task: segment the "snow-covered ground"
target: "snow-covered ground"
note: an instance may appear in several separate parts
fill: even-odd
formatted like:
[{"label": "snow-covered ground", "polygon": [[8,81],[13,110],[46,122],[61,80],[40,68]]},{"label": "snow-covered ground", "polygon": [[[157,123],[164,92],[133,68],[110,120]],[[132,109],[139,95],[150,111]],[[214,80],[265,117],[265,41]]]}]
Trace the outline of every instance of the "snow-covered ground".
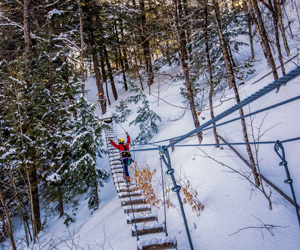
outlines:
[{"label": "snow-covered ground", "polygon": [[[249,250],[300,249],[300,229],[296,215],[295,208],[274,190],[264,183],[267,194],[272,193],[271,198],[273,207],[270,211],[267,199],[244,178],[212,160],[207,155],[238,171],[249,174],[251,170],[227,147],[218,148],[212,147],[178,147],[170,153],[176,179],[187,178],[198,193],[198,198],[205,207],[199,217],[188,204],[184,206],[194,248],[206,250],[233,249]],[[102,249],[127,250],[136,249],[137,245],[136,238],[131,237],[131,226],[126,224],[127,216],[122,209],[112,178],[100,191],[101,204],[98,210],[92,213],[87,207],[86,201],[81,202],[75,222],[68,229],[57,216],[49,219],[45,230],[41,232],[35,249],[52,249],[51,246],[59,244],[56,249]],[[158,141],[185,134],[194,129],[190,111],[185,109],[179,89],[182,83],[172,83],[168,74],[174,75],[180,70],[180,66],[162,68],[159,72],[167,74],[156,74],[155,82],[151,88],[152,95],[148,97],[152,108],[164,121],[158,124],[159,132],[151,141]],[[300,100],[252,117],[254,137],[264,141],[284,140],[300,136]],[[284,168],[279,165],[280,159],[275,153],[273,144],[259,145],[258,157],[261,173],[292,198],[290,187],[283,182],[286,178]],[[169,235],[176,237],[179,250],[190,249],[181,214],[175,192],[170,197],[174,207],[167,209],[167,226]],[[243,109],[246,114],[299,95],[300,91],[300,76],[280,89],[279,93],[272,92]],[[256,72],[239,89],[242,100],[273,81],[271,75],[257,83],[251,84],[270,71],[267,67],[258,43],[256,43]],[[284,144],[289,168],[298,201],[300,204],[300,140]],[[149,165],[151,170],[157,169],[154,185],[157,198],[162,196],[159,154],[157,150],[134,153],[134,158],[140,166]],[[243,142],[240,120],[218,128],[218,133],[230,142]],[[215,116],[235,104],[233,90],[226,89],[225,93],[218,93],[214,98]],[[131,106],[132,111],[127,121],[122,126],[116,125],[116,135],[125,138],[124,128],[133,139],[139,134],[138,128],[128,124],[136,117],[135,107]],[[95,79],[89,78],[86,84],[89,102],[97,102]],[[131,94],[124,91],[121,84],[117,84],[119,99],[110,106],[112,112],[121,100],[123,100]],[[203,144],[215,143],[211,129],[203,133]],[[108,155],[97,161],[99,168],[109,168]],[[204,110],[199,117],[201,123],[207,122],[210,118],[209,110]],[[152,209],[158,214],[159,222],[163,222],[163,207]],[[287,72],[295,68],[295,63],[299,65],[299,58],[287,65]],[[197,138],[190,138],[179,144],[197,144]],[[247,159],[245,146],[234,146]],[[300,46],[295,43],[290,43],[294,54]],[[251,134],[251,118],[246,119]],[[239,116],[237,112],[222,121]]]},{"label": "snow-covered ground", "polygon": [[[299,249],[299,242],[300,230],[294,208],[275,191],[271,189],[265,184],[266,193],[272,192],[272,198],[273,210],[269,209],[268,202],[262,193],[253,187],[249,182],[225,167],[204,156],[204,152],[210,156],[234,169],[249,174],[250,170],[233,152],[226,147],[219,149],[215,147],[178,147],[171,154],[172,165],[177,179],[187,177],[193,188],[197,190],[199,199],[205,208],[198,217],[188,204],[184,206],[194,247],[196,249]],[[137,243],[135,238],[131,237],[131,226],[126,224],[127,217],[122,208],[112,180],[100,192],[101,201],[100,208],[91,215],[84,201],[79,210],[76,223],[72,224],[68,231],[57,217],[52,219],[47,228],[41,235],[40,240],[52,238],[59,242],[57,237],[74,238],[72,250],[79,246],[85,249],[136,249]],[[149,97],[153,110],[161,116],[164,122],[159,124],[159,133],[153,137],[152,141],[158,141],[187,133],[194,128],[190,112],[186,111],[183,118],[173,122],[167,120],[182,116],[183,109],[174,107],[165,102],[180,106],[185,106],[181,103],[182,97],[178,94],[180,85],[175,86],[170,82],[159,85],[157,81],[152,88],[152,96]],[[299,137],[300,105],[297,101],[256,116],[253,122],[255,128],[260,128],[260,134],[254,128],[254,137],[261,136],[260,141],[273,141]],[[278,165],[280,160],[273,150],[274,144],[268,144],[259,146],[259,156],[261,173],[291,197],[290,187],[282,182],[286,179],[284,168]],[[169,235],[176,237],[179,250],[190,249],[176,196],[173,192],[170,199],[175,206],[167,210],[167,226]],[[244,109],[246,113],[257,110],[298,95],[300,91],[300,76],[281,89],[277,95],[274,91]],[[284,144],[291,175],[294,181],[294,187],[299,201],[300,199],[299,141]],[[157,169],[155,189],[157,197],[162,197],[162,191],[159,183],[160,177],[160,168],[159,155],[157,151],[135,152],[134,157],[138,164],[144,166],[148,164],[152,170]],[[250,95],[272,81],[271,77],[266,78],[262,81],[253,85],[249,84],[262,76],[268,71],[263,63],[256,65],[256,75],[249,80],[247,84],[240,87],[243,98]],[[218,133],[231,142],[243,142],[240,121],[228,125],[218,128]],[[224,98],[229,100],[218,106],[221,94],[214,96],[215,111],[217,115],[236,103],[229,99],[234,96],[233,90],[226,90]],[[117,137],[126,137],[123,128],[134,138],[138,133],[138,129],[127,124],[136,116],[133,110],[126,124],[116,125]],[[94,79],[90,78],[85,88],[90,89],[88,97],[93,103],[96,99],[96,91]],[[215,143],[211,130],[204,132],[204,144]],[[98,167],[108,168],[108,156],[98,160]],[[160,223],[164,220],[163,207],[153,209],[158,215]],[[210,120],[209,111],[203,111],[200,117],[201,122]],[[119,100],[123,99],[130,94],[124,92],[119,84]],[[197,144],[197,140],[194,138],[186,140],[180,144]],[[245,146],[236,146],[243,156],[247,158]],[[165,73],[173,73],[175,69],[169,68],[164,68]],[[70,249],[65,243],[61,243],[59,249]],[[158,94],[159,87],[160,102],[153,96]],[[113,103],[111,109],[113,110],[117,103]],[[239,116],[237,112],[229,117]],[[289,69],[294,68],[294,64],[290,64]],[[246,124],[250,124],[249,118]]]}]

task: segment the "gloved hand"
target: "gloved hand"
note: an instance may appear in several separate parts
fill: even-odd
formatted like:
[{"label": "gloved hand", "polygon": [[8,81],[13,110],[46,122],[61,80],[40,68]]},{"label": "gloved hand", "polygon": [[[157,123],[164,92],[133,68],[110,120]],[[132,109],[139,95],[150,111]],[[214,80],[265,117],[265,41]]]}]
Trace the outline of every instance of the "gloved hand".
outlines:
[{"label": "gloved hand", "polygon": [[107,140],[108,138],[108,141],[112,141],[111,140],[108,136]]}]

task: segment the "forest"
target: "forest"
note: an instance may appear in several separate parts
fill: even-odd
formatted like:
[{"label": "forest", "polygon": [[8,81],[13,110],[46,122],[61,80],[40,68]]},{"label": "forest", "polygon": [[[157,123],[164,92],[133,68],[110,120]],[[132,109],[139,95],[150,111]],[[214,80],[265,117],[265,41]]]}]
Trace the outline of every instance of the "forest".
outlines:
[{"label": "forest", "polygon": [[[210,118],[215,118],[213,99],[214,95],[227,88],[232,89],[236,103],[241,101],[239,87],[244,85],[247,78],[254,73],[253,65],[258,61],[254,43],[258,42],[274,81],[286,74],[286,63],[298,56],[299,38],[291,26],[300,26],[300,14],[299,3],[294,0],[178,0],[80,0],[74,1],[52,0],[0,0],[0,197],[0,241],[8,241],[12,249],[17,249],[13,225],[15,219],[24,229],[24,244],[29,246],[35,242],[40,232],[48,225],[41,214],[58,215],[67,227],[74,222],[79,204],[77,195],[83,195],[88,201],[88,206],[91,212],[98,210],[101,201],[100,190],[111,175],[107,169],[97,166],[96,159],[108,153],[105,145],[104,132],[107,126],[95,112],[96,108],[101,107],[102,116],[110,115],[109,109],[112,102],[120,101],[113,116],[116,123],[124,122],[129,111],[128,105],[142,103],[132,124],[139,126],[140,131],[134,143],[147,143],[158,131],[158,124],[162,119],[150,107],[146,97],[151,95],[157,72],[164,66],[180,65],[180,71],[172,80],[175,84],[179,81],[185,82],[180,93],[191,116],[194,128],[201,126],[199,116],[203,108],[203,92],[208,94]],[[245,119],[241,119],[240,124],[255,185],[258,189],[262,183],[253,150],[249,144],[249,132]],[[86,79],[91,76],[95,78],[97,90],[97,103],[91,103],[87,100]],[[119,100],[118,85],[126,92],[131,93],[127,99]],[[295,11],[296,19],[291,20],[286,10],[287,6]],[[213,128],[215,144],[220,144],[217,129]],[[203,141],[203,133],[199,132],[196,137],[199,144]],[[251,56],[243,55],[245,47],[250,48]],[[241,107],[239,115],[244,116],[244,111]],[[183,103],[172,103],[177,106]]]}]

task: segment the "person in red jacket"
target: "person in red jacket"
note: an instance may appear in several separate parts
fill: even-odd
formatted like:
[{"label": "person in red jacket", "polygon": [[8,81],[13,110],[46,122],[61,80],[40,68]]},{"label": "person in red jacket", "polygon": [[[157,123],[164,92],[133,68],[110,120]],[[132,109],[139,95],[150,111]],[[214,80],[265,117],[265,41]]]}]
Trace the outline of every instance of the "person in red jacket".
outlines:
[{"label": "person in red jacket", "polygon": [[110,141],[111,145],[120,150],[121,152],[123,168],[124,174],[123,172],[124,179],[128,182],[130,182],[130,178],[128,170],[128,166],[133,162],[133,158],[132,160],[131,156],[130,152],[125,152],[123,151],[127,151],[130,149],[129,146],[131,142],[130,138],[127,132],[126,131],[127,138],[127,142],[125,143],[124,139],[120,138],[118,141],[119,144],[117,144],[112,140],[109,137],[108,140]]}]

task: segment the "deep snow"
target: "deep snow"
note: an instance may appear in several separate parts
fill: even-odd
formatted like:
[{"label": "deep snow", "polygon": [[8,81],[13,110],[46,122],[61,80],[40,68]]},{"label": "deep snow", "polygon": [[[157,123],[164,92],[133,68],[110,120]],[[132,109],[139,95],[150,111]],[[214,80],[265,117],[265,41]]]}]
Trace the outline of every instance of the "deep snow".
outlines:
[{"label": "deep snow", "polygon": [[[176,178],[185,177],[189,179],[193,188],[197,190],[199,199],[205,207],[198,218],[189,205],[184,206],[194,247],[196,249],[299,249],[299,238],[300,230],[295,213],[295,209],[276,192],[272,190],[272,197],[273,210],[269,209],[268,202],[261,192],[251,186],[248,181],[233,173],[228,169],[203,156],[202,150],[217,160],[239,171],[250,173],[250,171],[240,159],[226,147],[219,149],[215,147],[178,147],[170,154]],[[91,215],[85,202],[81,204],[77,217],[77,222],[70,227],[70,233],[57,217],[51,220],[45,233],[41,233],[40,240],[58,237],[68,238],[70,234],[75,238],[74,249],[76,244],[84,249],[136,249],[137,244],[136,239],[131,237],[131,226],[126,224],[127,217],[124,213],[111,179],[105,187],[100,190],[101,201],[100,208]],[[298,126],[300,110],[299,100],[267,112],[256,116],[253,122],[256,127],[261,127],[260,134],[267,132],[259,139],[263,141],[273,141],[287,139],[300,136]],[[159,133],[153,137],[152,142],[184,134],[193,129],[193,124],[190,112],[186,111],[182,118],[174,122],[167,122],[169,118],[179,117],[184,109],[174,107],[162,101],[157,102],[157,98],[150,95],[149,99],[154,110],[162,117],[165,122],[159,124]],[[291,197],[290,187],[282,182],[286,179],[284,168],[278,165],[280,160],[275,153],[272,145],[260,145],[259,154],[261,173]],[[179,250],[189,249],[188,241],[178,203],[175,194],[171,194],[171,200],[176,207],[167,210],[167,225],[169,235],[177,238]],[[250,105],[251,112],[297,95],[300,91],[300,76],[286,86],[281,88],[278,94],[273,92]],[[297,197],[300,197],[300,171],[298,167],[300,159],[299,150],[299,141],[284,144],[291,175],[293,179]],[[149,165],[151,169],[157,168],[154,186],[157,196],[161,198],[162,194],[160,183],[160,168],[159,155],[157,151],[134,153],[134,157],[139,166]],[[159,84],[160,98],[172,104],[184,106],[179,102],[183,99],[179,94],[179,86],[170,84]],[[218,128],[218,133],[231,142],[243,142],[240,121],[231,124]],[[221,93],[214,96],[215,111],[217,115],[236,103],[229,99],[234,96],[232,90],[227,89],[223,98],[229,100],[218,106]],[[138,133],[138,129],[127,125],[136,116],[133,110],[126,123],[116,127],[117,137],[125,137],[124,129],[134,138]],[[272,81],[271,76],[252,86],[248,83],[240,87],[243,98],[250,95]],[[96,102],[96,91],[94,79],[90,78],[85,88],[90,89],[88,97],[91,102]],[[247,82],[252,82],[259,78],[269,70],[262,63],[256,65],[256,74]],[[214,143],[214,139],[211,131],[204,131],[204,143]],[[98,167],[108,168],[108,156],[98,160]],[[153,210],[158,214],[159,222],[164,222],[163,210],[161,206]],[[118,84],[120,101],[130,94],[122,91],[122,86]],[[200,119],[205,118],[204,122],[210,119],[209,111],[202,111]],[[179,144],[197,144],[197,140],[192,137]],[[247,159],[245,146],[235,146],[242,154]],[[166,73],[172,73],[180,68],[163,68]],[[158,82],[152,88],[152,95],[158,94]],[[59,249],[69,249],[65,243],[61,243]],[[271,189],[265,184],[267,194]],[[266,225],[275,226],[268,230]],[[237,112],[229,117],[237,117]],[[113,103],[111,110],[118,104]],[[245,108],[245,113],[249,113],[249,109]],[[255,138],[259,133],[255,129]],[[292,64],[288,68],[294,68]],[[249,118],[246,124],[250,124]]]}]

